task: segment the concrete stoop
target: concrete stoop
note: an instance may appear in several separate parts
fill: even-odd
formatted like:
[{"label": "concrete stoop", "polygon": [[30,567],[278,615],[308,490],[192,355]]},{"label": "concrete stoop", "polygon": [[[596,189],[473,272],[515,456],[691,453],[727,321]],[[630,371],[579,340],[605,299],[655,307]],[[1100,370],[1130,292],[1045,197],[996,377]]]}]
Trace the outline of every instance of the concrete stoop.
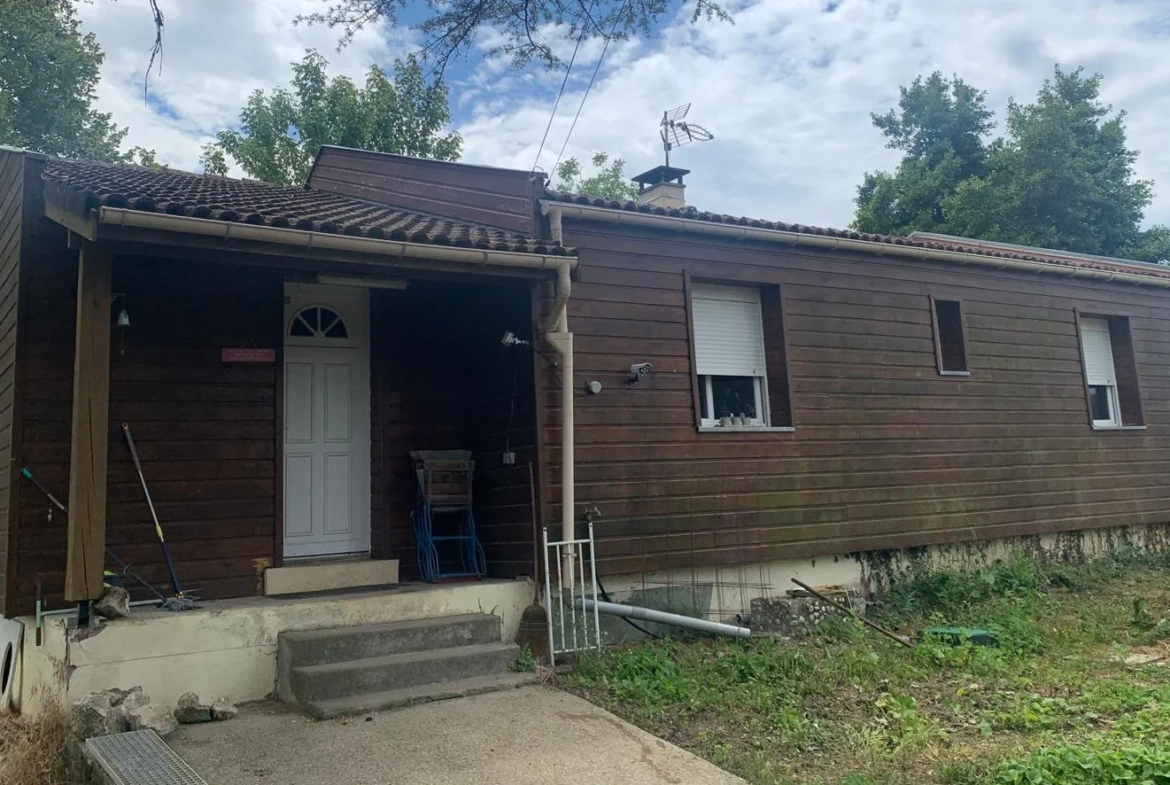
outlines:
[{"label": "concrete stoop", "polygon": [[517,687],[535,682],[534,673],[513,673],[508,668],[518,654],[518,646],[502,643],[500,619],[486,614],[465,615],[355,627],[281,633],[278,638],[278,695],[283,701],[302,706],[311,716],[323,719]]}]

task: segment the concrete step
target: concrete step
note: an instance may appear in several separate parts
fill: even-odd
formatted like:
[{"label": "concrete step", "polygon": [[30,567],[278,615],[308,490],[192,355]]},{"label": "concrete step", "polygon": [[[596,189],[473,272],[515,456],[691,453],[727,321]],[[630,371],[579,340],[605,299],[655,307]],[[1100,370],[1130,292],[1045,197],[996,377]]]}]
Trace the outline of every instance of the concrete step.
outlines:
[{"label": "concrete step", "polygon": [[295,702],[304,704],[375,692],[414,687],[459,679],[505,673],[519,651],[515,644],[489,643],[435,650],[418,651],[292,668],[289,673],[289,693]]},{"label": "concrete step", "polygon": [[413,687],[402,688],[307,703],[305,708],[311,717],[324,719],[386,710],[424,703],[507,690],[537,683],[538,677],[533,673],[515,673],[508,672]]},{"label": "concrete step", "polygon": [[278,637],[278,660],[286,669],[410,652],[501,642],[500,618],[487,614],[467,614],[363,626],[280,633]]}]

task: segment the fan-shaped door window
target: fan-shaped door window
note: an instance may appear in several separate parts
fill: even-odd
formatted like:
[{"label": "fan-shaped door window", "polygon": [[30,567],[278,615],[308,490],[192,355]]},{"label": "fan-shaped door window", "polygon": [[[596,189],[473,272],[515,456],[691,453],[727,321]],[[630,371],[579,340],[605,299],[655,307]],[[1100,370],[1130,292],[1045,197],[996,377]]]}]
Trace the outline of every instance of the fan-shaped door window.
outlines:
[{"label": "fan-shaped door window", "polygon": [[303,309],[294,316],[289,331],[290,337],[348,339],[348,333],[343,318],[335,311],[325,306],[310,306]]}]

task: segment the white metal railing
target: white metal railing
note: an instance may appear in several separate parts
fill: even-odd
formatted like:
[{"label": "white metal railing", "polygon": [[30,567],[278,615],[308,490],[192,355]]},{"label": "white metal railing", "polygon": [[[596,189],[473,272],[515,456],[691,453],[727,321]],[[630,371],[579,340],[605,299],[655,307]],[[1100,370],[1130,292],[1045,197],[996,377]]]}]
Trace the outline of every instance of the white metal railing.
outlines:
[{"label": "white metal railing", "polygon": [[[591,610],[585,609],[581,600],[597,598],[598,593],[594,547],[593,523],[589,522],[587,539],[549,541],[547,527],[543,529],[545,594],[549,608],[548,631],[550,664],[554,666],[556,655],[601,648],[599,615],[595,605]],[[553,588],[558,590],[559,602],[554,602]]]}]

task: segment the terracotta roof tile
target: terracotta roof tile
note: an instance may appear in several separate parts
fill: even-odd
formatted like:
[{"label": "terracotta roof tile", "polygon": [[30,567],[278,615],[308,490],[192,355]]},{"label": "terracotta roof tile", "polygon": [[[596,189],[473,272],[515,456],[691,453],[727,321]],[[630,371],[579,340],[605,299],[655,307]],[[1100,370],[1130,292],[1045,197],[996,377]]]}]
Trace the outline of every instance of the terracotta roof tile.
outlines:
[{"label": "terracotta roof tile", "polygon": [[705,212],[690,206],[680,209],[669,209],[638,204],[633,201],[621,201],[550,191],[544,197],[553,201],[714,223],[738,225],[795,233],[833,237],[885,244],[1046,263],[1053,265],[1122,272],[1159,278],[1170,278],[1170,267],[1156,264],[1067,253],[1063,251],[990,244],[958,238],[883,235],[763,220]]},{"label": "terracotta roof tile", "polygon": [[424,214],[313,189],[278,186],[252,181],[127,165],[48,159],[44,169],[46,199],[69,211],[81,214],[102,206],[214,220],[408,242],[537,254],[568,255],[565,248],[504,229]]}]

